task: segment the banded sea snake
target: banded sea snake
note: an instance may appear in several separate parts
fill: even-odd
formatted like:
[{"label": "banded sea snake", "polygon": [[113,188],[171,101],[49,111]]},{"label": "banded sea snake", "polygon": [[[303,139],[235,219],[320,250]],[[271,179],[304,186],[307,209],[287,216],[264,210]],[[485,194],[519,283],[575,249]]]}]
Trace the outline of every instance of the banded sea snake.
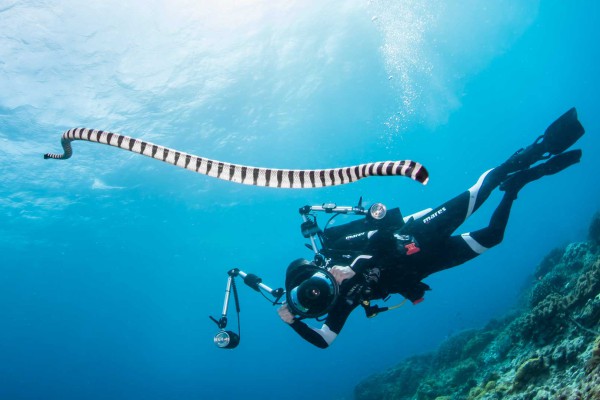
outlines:
[{"label": "banded sea snake", "polygon": [[237,183],[265,187],[288,188],[316,188],[350,183],[369,176],[405,176],[424,184],[428,182],[429,176],[427,170],[419,163],[409,160],[375,162],[346,167],[310,170],[265,168],[240,165],[203,158],[130,137],[106,131],[83,128],[75,128],[64,132],[61,139],[61,144],[65,153],[61,154],[46,153],[44,159],[68,159],[73,154],[71,142],[75,140],[81,140],[106,144],[146,156],[205,175]]}]

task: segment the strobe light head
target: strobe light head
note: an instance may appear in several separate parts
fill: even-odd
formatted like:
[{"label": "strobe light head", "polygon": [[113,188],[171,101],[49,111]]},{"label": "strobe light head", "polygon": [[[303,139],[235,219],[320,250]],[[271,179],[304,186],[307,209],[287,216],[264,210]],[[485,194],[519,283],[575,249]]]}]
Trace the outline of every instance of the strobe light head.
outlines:
[{"label": "strobe light head", "polygon": [[387,210],[386,206],[384,204],[380,203],[374,203],[369,209],[369,215],[372,219],[376,220],[380,220],[384,218],[386,216]]},{"label": "strobe light head", "polygon": [[240,339],[239,335],[234,332],[222,330],[215,335],[214,340],[215,345],[220,348],[227,349],[232,349],[238,346]]},{"label": "strobe light head", "polygon": [[288,268],[286,279],[286,299],[288,306],[293,314],[308,318],[316,318],[321,316],[327,314],[337,299],[339,290],[337,282],[331,273],[323,269],[318,267],[313,263],[301,259],[293,262]]}]

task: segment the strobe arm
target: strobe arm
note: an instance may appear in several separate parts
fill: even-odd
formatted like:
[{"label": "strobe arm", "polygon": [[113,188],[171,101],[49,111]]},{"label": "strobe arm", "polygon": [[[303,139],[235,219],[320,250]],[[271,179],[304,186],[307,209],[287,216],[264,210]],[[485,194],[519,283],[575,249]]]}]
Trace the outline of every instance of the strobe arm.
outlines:
[{"label": "strobe arm", "polygon": [[258,292],[262,289],[264,291],[268,293],[276,299],[273,302],[274,304],[278,302],[284,294],[284,290],[281,288],[273,289],[263,283],[261,278],[256,275],[246,273],[243,271],[235,269],[239,275],[243,278],[245,284],[252,288],[254,290]]},{"label": "strobe arm", "polygon": [[313,211],[321,211],[327,213],[349,214],[364,215],[368,213],[362,205],[362,197],[360,197],[358,204],[355,206],[339,206],[334,203],[324,203],[321,205],[306,205],[300,208],[299,211],[301,215],[306,215]]},{"label": "strobe arm", "polygon": [[305,206],[299,209],[300,214],[305,215],[313,211],[319,211],[327,213],[354,214],[361,215],[366,215],[366,210],[361,206],[338,206],[334,203],[326,203],[321,205]]},{"label": "strobe arm", "polygon": [[225,291],[225,295],[221,317],[219,320],[209,315],[209,317],[212,321],[216,323],[219,329],[225,329],[227,325],[227,315],[229,304],[230,296],[233,287],[234,298],[236,305],[236,310],[239,314],[240,310],[239,303],[239,299],[237,293],[237,288],[234,279],[237,274],[233,275],[231,270],[228,277]]},{"label": "strobe arm", "polygon": [[[228,277],[225,291],[225,295],[221,317],[218,320],[210,315],[209,318],[217,325],[220,330],[214,337],[214,342],[217,347],[231,349],[235,348],[239,343],[241,334],[240,321],[240,305],[235,279],[238,275],[242,277],[248,286],[264,295],[263,290],[275,298],[273,300],[269,299],[265,296],[273,305],[277,304],[285,292],[282,288],[273,289],[262,283],[262,279],[253,274],[248,274],[236,268],[228,271]],[[231,292],[233,292],[238,320],[238,333],[224,329],[226,329],[228,321],[227,316]]]}]

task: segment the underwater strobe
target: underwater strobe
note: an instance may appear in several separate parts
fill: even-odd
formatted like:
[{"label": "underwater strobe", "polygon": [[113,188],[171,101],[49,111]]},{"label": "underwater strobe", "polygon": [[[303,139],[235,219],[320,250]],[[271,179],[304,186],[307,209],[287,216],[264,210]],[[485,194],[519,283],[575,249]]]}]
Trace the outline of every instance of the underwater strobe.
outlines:
[{"label": "underwater strobe", "polygon": [[[216,323],[220,331],[214,337],[214,343],[218,348],[229,349],[234,349],[239,345],[241,337],[240,316],[240,307],[236,284],[235,283],[235,277],[241,276],[247,285],[256,291],[264,295],[263,290],[275,298],[272,300],[266,297],[273,305],[280,304],[279,301],[284,294],[283,288],[273,289],[262,283],[262,279],[253,274],[248,274],[236,268],[228,271],[228,278],[225,292],[225,296],[221,318],[217,319],[211,316],[209,318]],[[227,314],[231,292],[233,292],[235,302],[238,324],[238,333],[226,329],[228,320]]]},{"label": "underwater strobe", "polygon": [[240,340],[240,336],[234,332],[229,330],[222,330],[216,334],[214,338],[214,342],[217,347],[222,348],[232,349],[238,346]]}]

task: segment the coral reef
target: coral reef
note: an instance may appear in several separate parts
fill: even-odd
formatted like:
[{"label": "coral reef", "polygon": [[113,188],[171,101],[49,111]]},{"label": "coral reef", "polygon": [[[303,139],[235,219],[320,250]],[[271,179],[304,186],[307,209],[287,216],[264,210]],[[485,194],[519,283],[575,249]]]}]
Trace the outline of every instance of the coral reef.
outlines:
[{"label": "coral reef", "polygon": [[355,387],[355,397],[359,400],[384,399],[405,400],[484,400],[501,399],[516,400],[585,399],[600,399],[600,212],[592,220],[588,242],[572,243],[563,248],[552,250],[537,267],[533,281],[523,294],[522,308],[500,320],[494,320],[482,329],[465,331],[450,338],[434,353],[409,358],[390,370],[365,379]]},{"label": "coral reef", "polygon": [[600,244],[600,212],[599,212],[595,214],[591,224],[590,224],[588,236],[590,242],[597,245]]},{"label": "coral reef", "polygon": [[[417,390],[419,383],[429,372],[431,361],[431,356],[416,356],[407,359],[395,369],[385,372],[373,378],[368,384],[363,386],[359,384],[354,391],[359,394],[362,398],[379,398],[380,395],[384,398],[401,398],[409,396]],[[405,382],[400,387],[394,384],[394,382]]]}]

